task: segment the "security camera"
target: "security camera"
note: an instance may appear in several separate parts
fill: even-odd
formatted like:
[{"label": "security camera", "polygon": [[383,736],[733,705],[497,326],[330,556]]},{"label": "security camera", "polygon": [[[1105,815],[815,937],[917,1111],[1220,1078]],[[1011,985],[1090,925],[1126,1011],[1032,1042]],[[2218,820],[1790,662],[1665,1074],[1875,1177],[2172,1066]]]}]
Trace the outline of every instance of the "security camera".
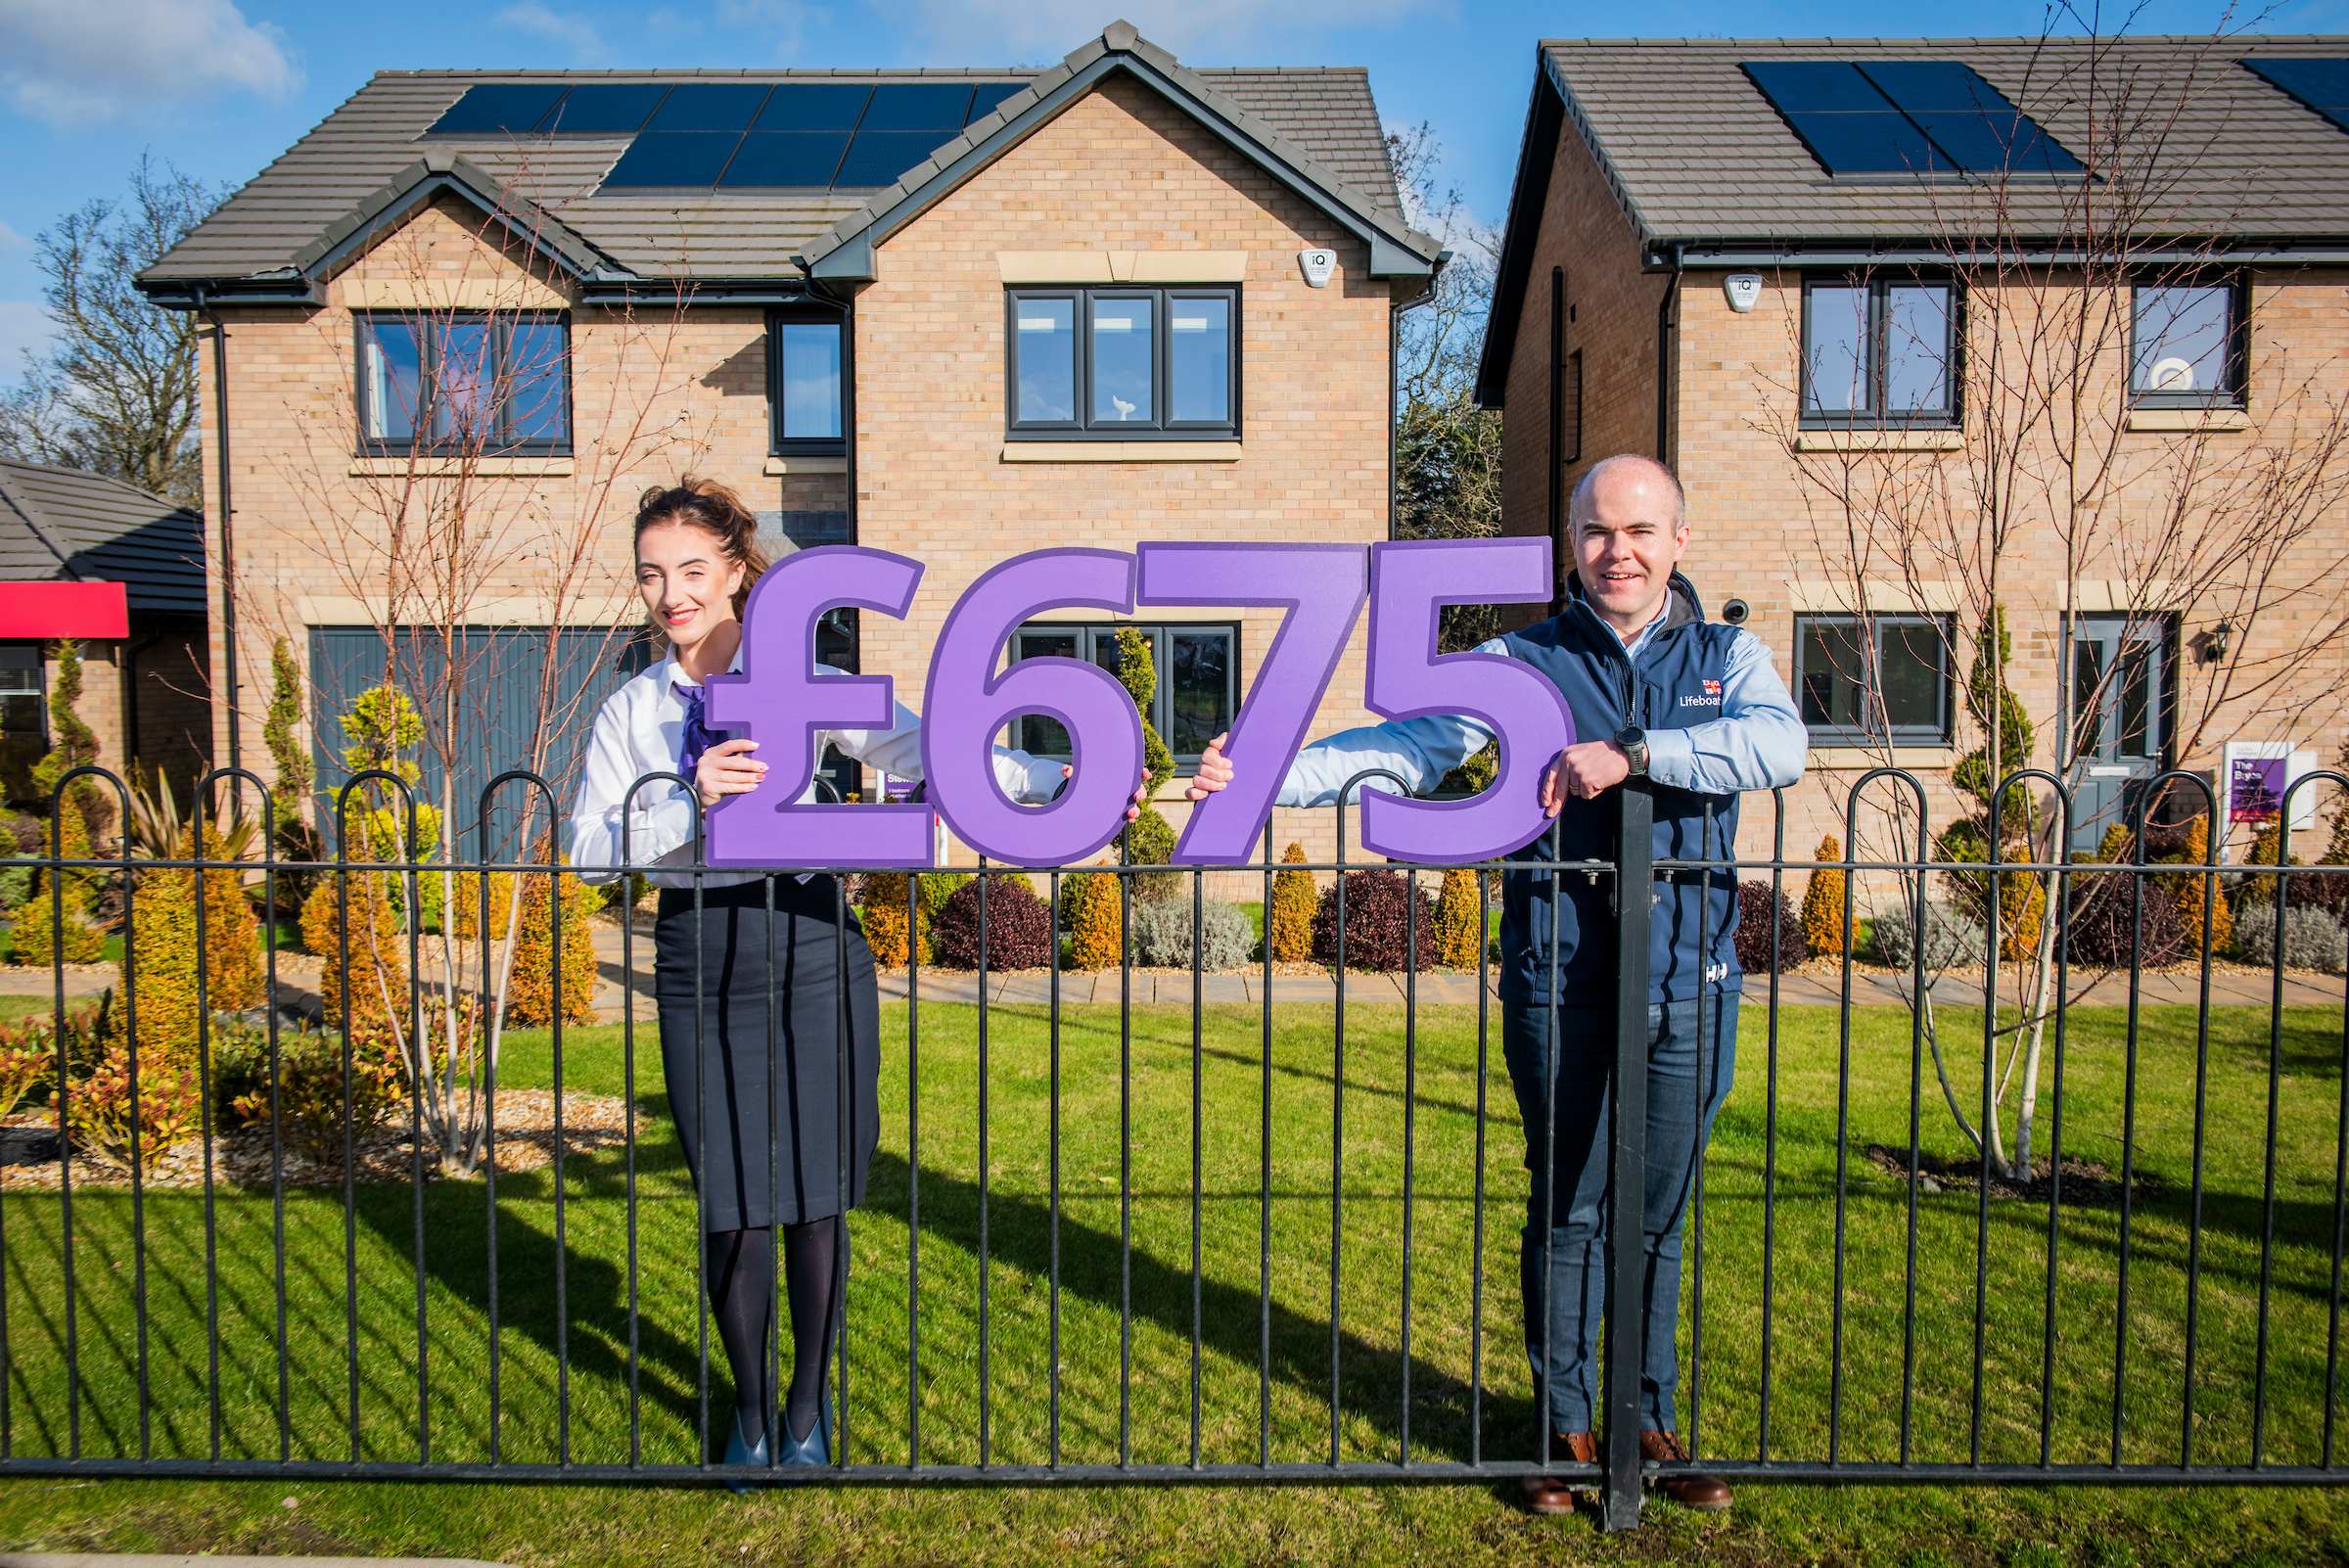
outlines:
[{"label": "security camera", "polygon": [[1756,274],[1731,274],[1725,279],[1724,286],[1727,301],[1735,313],[1747,313],[1753,310],[1760,297],[1763,285],[1763,278]]},{"label": "security camera", "polygon": [[1725,623],[1731,625],[1742,625],[1749,619],[1751,612],[1747,602],[1739,598],[1730,598],[1723,605],[1722,618]]}]

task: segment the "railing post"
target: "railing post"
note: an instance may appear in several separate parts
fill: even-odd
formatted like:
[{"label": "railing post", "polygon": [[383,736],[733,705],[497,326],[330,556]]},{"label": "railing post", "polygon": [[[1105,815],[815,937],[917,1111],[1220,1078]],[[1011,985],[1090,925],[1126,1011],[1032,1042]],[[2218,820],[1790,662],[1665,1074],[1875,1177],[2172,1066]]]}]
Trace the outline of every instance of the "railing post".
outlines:
[{"label": "railing post", "polygon": [[1643,1297],[1649,972],[1653,898],[1653,801],[1644,779],[1631,779],[1621,789],[1615,906],[1618,947],[1615,1060],[1610,1098],[1610,1174],[1607,1218],[1609,1240],[1605,1302],[1605,1367],[1602,1403],[1605,1412],[1605,1529],[1613,1533],[1636,1526],[1641,1508],[1640,1391],[1644,1353]]}]

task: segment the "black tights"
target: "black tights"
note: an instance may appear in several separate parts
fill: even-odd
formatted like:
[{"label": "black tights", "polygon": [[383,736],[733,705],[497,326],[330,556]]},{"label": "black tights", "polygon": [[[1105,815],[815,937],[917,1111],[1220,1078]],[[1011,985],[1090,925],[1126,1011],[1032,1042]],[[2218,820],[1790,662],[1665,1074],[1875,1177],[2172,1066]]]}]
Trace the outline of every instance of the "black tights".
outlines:
[{"label": "black tights", "polygon": [[[705,1240],[706,1281],[717,1333],[733,1373],[739,1424],[745,1441],[755,1447],[763,1437],[772,1404],[765,1350],[775,1307],[776,1285],[771,1230],[762,1227],[707,1233]],[[831,1341],[840,1257],[841,1221],[838,1216],[782,1226],[785,1279],[792,1324],[794,1361],[785,1416],[794,1441],[803,1441],[818,1421]]]}]

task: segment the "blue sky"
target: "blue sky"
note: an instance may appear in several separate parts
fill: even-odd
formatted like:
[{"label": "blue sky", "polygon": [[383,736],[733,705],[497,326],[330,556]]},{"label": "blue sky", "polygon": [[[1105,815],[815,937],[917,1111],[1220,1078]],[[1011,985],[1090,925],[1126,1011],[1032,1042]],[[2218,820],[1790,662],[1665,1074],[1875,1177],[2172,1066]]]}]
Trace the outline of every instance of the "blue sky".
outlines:
[{"label": "blue sky", "polygon": [[[211,183],[246,180],[382,68],[1009,66],[1053,62],[1121,14],[1188,64],[1365,66],[1389,125],[1431,122],[1445,154],[1445,173],[1482,222],[1501,217],[1531,78],[1533,41],[1542,35],[1824,36],[1882,32],[1882,6],[1842,0],[1797,5],[1765,0],[1672,0],[1634,12],[1503,0],[663,0],[648,6],[581,0],[405,0],[391,11],[281,0],[0,0],[0,380],[13,379],[22,350],[43,335],[29,239],[89,197],[114,195],[143,151]],[[1909,8],[1899,18],[1918,34],[2037,33],[2047,13],[2031,0]],[[2132,31],[2204,32],[2249,20],[2209,0],[2149,0],[2132,21]],[[2341,26],[2349,0],[2287,0],[2247,23],[2268,31],[2320,31]]]}]

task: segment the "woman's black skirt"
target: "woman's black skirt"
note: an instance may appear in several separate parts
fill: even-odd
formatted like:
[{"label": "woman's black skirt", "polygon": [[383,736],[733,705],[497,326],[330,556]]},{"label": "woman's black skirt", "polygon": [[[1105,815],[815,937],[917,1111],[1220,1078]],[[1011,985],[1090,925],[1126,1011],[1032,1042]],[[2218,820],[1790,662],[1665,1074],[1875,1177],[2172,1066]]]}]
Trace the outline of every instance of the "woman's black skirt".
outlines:
[{"label": "woman's black skirt", "polygon": [[[703,1197],[705,1229],[718,1231],[805,1222],[836,1215],[861,1201],[877,1137],[878,1000],[873,958],[852,916],[847,928],[845,968],[851,1060],[845,1103],[841,1090],[840,927],[835,879],[819,875],[803,884],[787,876],[775,878],[771,920],[765,882],[703,889],[699,918],[701,999],[696,1009],[696,897],[691,890],[664,889],[657,907],[655,983],[666,1087],[688,1162]],[[847,1193],[842,1192],[840,1130],[850,1127]]]}]

